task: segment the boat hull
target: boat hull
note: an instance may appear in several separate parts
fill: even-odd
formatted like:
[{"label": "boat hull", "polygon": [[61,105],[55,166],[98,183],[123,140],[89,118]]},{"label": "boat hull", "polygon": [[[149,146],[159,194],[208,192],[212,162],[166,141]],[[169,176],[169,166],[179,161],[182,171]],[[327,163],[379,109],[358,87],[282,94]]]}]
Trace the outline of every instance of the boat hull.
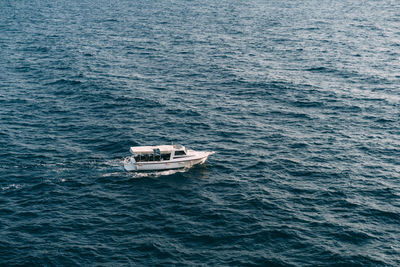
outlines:
[{"label": "boat hull", "polygon": [[196,157],[189,157],[185,159],[173,160],[162,161],[152,162],[134,162],[129,158],[124,162],[124,166],[125,170],[130,171],[157,171],[175,169],[180,169],[189,168],[195,165],[203,164],[207,159],[209,155],[213,154],[213,152],[204,152]]}]

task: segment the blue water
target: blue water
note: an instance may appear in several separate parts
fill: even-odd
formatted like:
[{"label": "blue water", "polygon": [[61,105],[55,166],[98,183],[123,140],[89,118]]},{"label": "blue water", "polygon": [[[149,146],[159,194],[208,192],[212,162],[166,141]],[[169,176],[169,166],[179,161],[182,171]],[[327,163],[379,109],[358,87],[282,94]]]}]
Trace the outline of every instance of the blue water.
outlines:
[{"label": "blue water", "polygon": [[[92,265],[109,266],[198,265],[211,266],[280,265],[400,265],[400,2],[391,0],[317,1],[221,1],[157,0],[9,1],[0,1],[0,265],[53,266]],[[123,170],[123,159],[129,155],[129,146],[167,144],[182,143],[192,149],[217,151],[206,164],[186,171],[153,173],[129,173]]]}]

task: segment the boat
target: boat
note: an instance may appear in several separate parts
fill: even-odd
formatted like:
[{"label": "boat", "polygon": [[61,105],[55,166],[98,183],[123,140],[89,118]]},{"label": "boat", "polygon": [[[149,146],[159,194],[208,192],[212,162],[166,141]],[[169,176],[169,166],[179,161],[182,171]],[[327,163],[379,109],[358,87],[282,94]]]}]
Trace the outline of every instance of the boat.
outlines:
[{"label": "boat", "polygon": [[161,145],[157,146],[138,146],[130,147],[130,151],[133,155],[125,159],[124,164],[124,168],[128,171],[154,171],[176,169],[189,168],[195,165],[203,164],[209,156],[215,153],[214,151],[197,151],[188,149],[181,145]]}]

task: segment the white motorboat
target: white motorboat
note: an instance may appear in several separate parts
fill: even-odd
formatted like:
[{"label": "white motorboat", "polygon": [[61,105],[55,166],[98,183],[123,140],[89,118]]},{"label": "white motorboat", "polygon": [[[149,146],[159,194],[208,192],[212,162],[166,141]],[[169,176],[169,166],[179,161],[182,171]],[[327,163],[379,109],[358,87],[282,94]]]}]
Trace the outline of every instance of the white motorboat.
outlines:
[{"label": "white motorboat", "polygon": [[207,160],[208,156],[216,152],[210,151],[196,151],[187,149],[181,145],[162,145],[158,146],[140,146],[130,147],[130,152],[134,155],[127,158],[124,162],[124,168],[128,171],[151,171],[175,169],[185,168],[189,168],[195,165],[202,164]]}]

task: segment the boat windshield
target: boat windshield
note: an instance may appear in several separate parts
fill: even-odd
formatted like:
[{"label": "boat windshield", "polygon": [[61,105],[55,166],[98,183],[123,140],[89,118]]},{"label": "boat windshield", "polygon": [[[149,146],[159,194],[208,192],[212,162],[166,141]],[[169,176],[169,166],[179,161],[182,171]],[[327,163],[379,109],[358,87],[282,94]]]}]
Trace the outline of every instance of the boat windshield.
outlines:
[{"label": "boat windshield", "polygon": [[186,155],[185,151],[183,150],[179,151],[175,151],[175,156],[181,156]]}]

